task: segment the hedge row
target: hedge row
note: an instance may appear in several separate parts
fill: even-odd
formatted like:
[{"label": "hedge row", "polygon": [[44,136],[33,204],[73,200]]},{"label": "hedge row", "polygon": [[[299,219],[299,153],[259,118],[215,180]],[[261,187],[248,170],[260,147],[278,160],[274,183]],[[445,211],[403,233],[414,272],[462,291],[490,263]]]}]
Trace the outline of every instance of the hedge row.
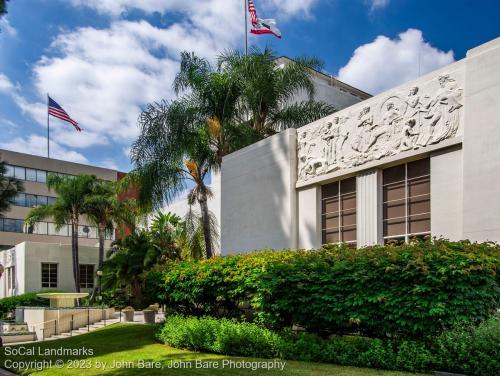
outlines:
[{"label": "hedge row", "polygon": [[472,375],[500,375],[500,364],[498,360],[498,341],[500,337],[500,320],[498,316],[483,323],[478,327],[457,328],[443,333],[432,342],[425,342],[410,340],[373,339],[356,336],[334,337],[326,339],[309,334],[276,333],[255,324],[237,322],[226,319],[173,316],[168,317],[163,327],[157,336],[159,340],[174,347],[236,356],[258,357],[333,363],[341,365],[410,371],[430,371],[434,370],[460,372]]},{"label": "hedge row", "polygon": [[49,306],[50,301],[47,299],[38,297],[37,294],[44,292],[44,293],[51,292],[61,292],[57,290],[44,290],[42,291],[37,291],[0,299],[0,318],[4,316],[9,312],[14,311],[16,307],[23,306],[38,306],[42,307]]},{"label": "hedge row", "polygon": [[499,246],[483,243],[434,241],[395,246],[375,246],[356,250],[342,246],[329,246],[316,251],[276,251],[268,250],[242,255],[214,258],[209,260],[176,262],[168,265],[165,272],[149,274],[147,281],[147,291],[176,312],[194,316],[237,317],[245,316],[250,321],[260,322],[273,330],[299,325],[311,332],[326,334],[360,333],[372,337],[393,337],[416,338],[435,335],[458,324],[469,323],[476,324],[488,318],[499,306]]}]

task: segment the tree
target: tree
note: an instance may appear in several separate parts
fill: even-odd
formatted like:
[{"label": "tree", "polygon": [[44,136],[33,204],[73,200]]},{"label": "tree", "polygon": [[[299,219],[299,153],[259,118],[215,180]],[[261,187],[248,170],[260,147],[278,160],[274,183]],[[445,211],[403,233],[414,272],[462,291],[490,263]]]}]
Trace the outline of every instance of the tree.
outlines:
[{"label": "tree", "polygon": [[0,18],[7,13],[7,2],[10,0],[0,0]]},{"label": "tree", "polygon": [[[209,141],[210,137],[208,125],[188,130],[182,130],[186,135],[173,144],[164,137],[153,140],[149,139],[150,124],[144,124],[142,132],[132,149],[132,158],[135,164],[135,170],[127,177],[139,186],[139,201],[150,203],[156,208],[160,208],[164,202],[170,202],[174,199],[190,185],[188,196],[189,205],[199,203],[203,225],[205,251],[208,258],[213,256],[214,241],[207,201],[213,195],[206,183],[207,174],[213,169],[217,168],[216,155]],[[169,107],[165,109],[165,122],[170,123],[181,121],[188,125],[198,121],[198,115],[193,107],[185,106],[184,102],[180,101],[171,103]],[[159,123],[153,122],[151,127],[157,127]]]},{"label": "tree", "polygon": [[6,166],[5,161],[0,161],[0,217],[2,217],[4,213],[10,209],[10,207],[14,201],[16,195],[24,191],[23,183],[19,180],[13,177],[6,176],[7,170]]},{"label": "tree", "polygon": [[138,303],[142,301],[142,295],[144,280],[146,273],[144,268],[145,264],[146,256],[151,253],[152,247],[151,237],[149,232],[145,230],[139,230],[114,242],[114,246],[107,254],[107,259],[104,263],[103,268],[103,286],[107,289],[122,289],[129,290]]},{"label": "tree", "polygon": [[104,245],[106,232],[112,231],[116,228],[123,232],[123,227],[125,226],[134,231],[136,218],[138,214],[135,205],[135,200],[119,200],[118,196],[117,185],[112,182],[101,180],[95,180],[91,188],[91,192],[85,197],[84,204],[84,211],[88,220],[97,227],[99,246],[99,253],[98,270],[101,270],[104,260]]},{"label": "tree", "polygon": [[[321,62],[315,58],[303,57],[277,68],[276,63],[277,56],[271,49],[267,48],[263,51],[253,47],[247,55],[230,50],[220,55],[218,59],[218,71],[230,76],[230,81],[236,85],[240,95],[238,112],[240,122],[247,125],[257,132],[261,138],[266,137],[287,128],[299,127],[335,112],[335,108],[324,102],[314,100],[315,90],[313,80],[314,71],[319,71],[323,68]],[[296,100],[301,94],[305,94],[307,99],[302,101]]]},{"label": "tree", "polygon": [[85,213],[85,203],[86,199],[91,193],[97,179],[94,175],[89,175],[83,174],[75,176],[64,176],[53,174],[49,174],[47,181],[48,190],[54,190],[57,194],[56,200],[51,204],[38,206],[32,209],[25,220],[25,224],[31,228],[35,227],[37,222],[47,218],[52,218],[58,230],[67,224],[71,226],[73,274],[75,285],[75,290],[80,293],[80,285],[78,247],[78,228],[81,215]]}]

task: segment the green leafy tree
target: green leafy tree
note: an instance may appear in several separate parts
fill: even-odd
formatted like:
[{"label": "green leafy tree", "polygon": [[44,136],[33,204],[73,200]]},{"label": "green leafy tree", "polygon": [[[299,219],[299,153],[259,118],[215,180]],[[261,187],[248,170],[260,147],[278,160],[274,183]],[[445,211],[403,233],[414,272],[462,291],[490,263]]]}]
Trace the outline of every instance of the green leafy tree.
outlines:
[{"label": "green leafy tree", "polygon": [[78,236],[78,229],[80,218],[85,212],[85,206],[87,197],[91,194],[92,188],[97,180],[95,176],[83,174],[75,176],[64,176],[53,174],[49,174],[47,181],[48,188],[56,192],[57,196],[56,200],[51,204],[37,206],[31,210],[25,220],[25,224],[32,228],[39,222],[47,218],[51,218],[54,222],[58,230],[69,223],[71,230],[71,237],[73,272],[76,292],[80,292],[79,275]]},{"label": "green leafy tree", "polygon": [[6,176],[7,170],[6,165],[4,161],[0,161],[0,217],[2,217],[5,212],[9,210],[17,194],[23,192],[24,188],[23,183],[19,180],[13,177]]},{"label": "green leafy tree", "polygon": [[153,246],[149,232],[145,230],[139,230],[114,242],[113,248],[108,252],[107,259],[104,263],[103,268],[103,288],[110,289],[124,290],[131,294],[137,302],[142,302],[144,282],[147,271],[144,264],[147,263],[147,258],[153,250]]},{"label": "green leafy tree", "polygon": [[[314,72],[322,70],[322,64],[318,59],[306,57],[298,58],[282,66],[277,69],[276,62],[277,56],[269,47],[263,51],[253,47],[247,55],[231,50],[220,55],[218,59],[218,68],[221,74],[225,73],[237,88],[239,95],[238,108],[236,112],[239,116],[238,121],[251,127],[261,138],[266,137],[287,128],[299,127],[335,112],[335,108],[324,102],[314,100],[315,90],[313,80]],[[295,98],[305,94],[306,100],[299,101]]]},{"label": "green leafy tree", "polygon": [[116,228],[123,233],[125,226],[133,231],[138,213],[134,200],[120,200],[118,196],[117,185],[112,182],[100,180],[96,180],[91,188],[91,192],[85,197],[84,204],[84,209],[86,216],[90,223],[94,224],[97,228],[99,244],[99,254],[98,269],[101,270],[104,260],[104,252],[105,236],[107,232],[111,232]]},{"label": "green leafy tree", "polygon": [[7,13],[7,2],[10,0],[0,0],[0,18]]}]

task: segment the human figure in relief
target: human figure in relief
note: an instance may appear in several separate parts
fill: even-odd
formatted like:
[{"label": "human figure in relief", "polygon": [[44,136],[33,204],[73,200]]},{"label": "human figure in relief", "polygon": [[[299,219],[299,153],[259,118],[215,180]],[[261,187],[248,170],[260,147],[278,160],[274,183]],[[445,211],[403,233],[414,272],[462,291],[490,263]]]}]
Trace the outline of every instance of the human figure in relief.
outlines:
[{"label": "human figure in relief", "polygon": [[455,80],[451,78],[448,74],[443,74],[438,77],[438,80],[440,88],[436,93],[427,106],[429,113],[424,117],[429,120],[429,126],[433,129],[430,143],[437,143],[456,134],[459,124],[459,112],[457,110],[463,106],[460,102],[462,93],[461,89],[457,87]]}]

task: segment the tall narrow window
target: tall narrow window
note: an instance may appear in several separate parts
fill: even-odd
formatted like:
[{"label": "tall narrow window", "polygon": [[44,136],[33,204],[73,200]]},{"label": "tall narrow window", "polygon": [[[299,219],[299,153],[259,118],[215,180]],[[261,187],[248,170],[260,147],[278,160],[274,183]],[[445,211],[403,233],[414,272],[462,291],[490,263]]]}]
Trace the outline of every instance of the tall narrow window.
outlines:
[{"label": "tall narrow window", "polygon": [[384,238],[386,242],[391,240],[400,241],[408,241],[415,237],[423,237],[430,234],[430,159],[427,158],[383,170],[383,210],[384,222],[383,226],[384,234]]},{"label": "tall narrow window", "polygon": [[80,282],[80,288],[93,288],[94,286],[94,265],[92,264],[80,264],[79,266]]},{"label": "tall narrow window", "polygon": [[15,284],[16,279],[15,270],[15,266],[11,266],[11,267],[6,268],[7,288],[9,290],[15,289],[16,283]]},{"label": "tall narrow window", "polygon": [[354,177],[322,186],[322,240],[323,244],[344,242],[354,245],[356,244],[356,178]]},{"label": "tall narrow window", "polygon": [[42,288],[57,288],[58,280],[58,264],[54,263],[43,263],[41,264],[42,284]]}]

